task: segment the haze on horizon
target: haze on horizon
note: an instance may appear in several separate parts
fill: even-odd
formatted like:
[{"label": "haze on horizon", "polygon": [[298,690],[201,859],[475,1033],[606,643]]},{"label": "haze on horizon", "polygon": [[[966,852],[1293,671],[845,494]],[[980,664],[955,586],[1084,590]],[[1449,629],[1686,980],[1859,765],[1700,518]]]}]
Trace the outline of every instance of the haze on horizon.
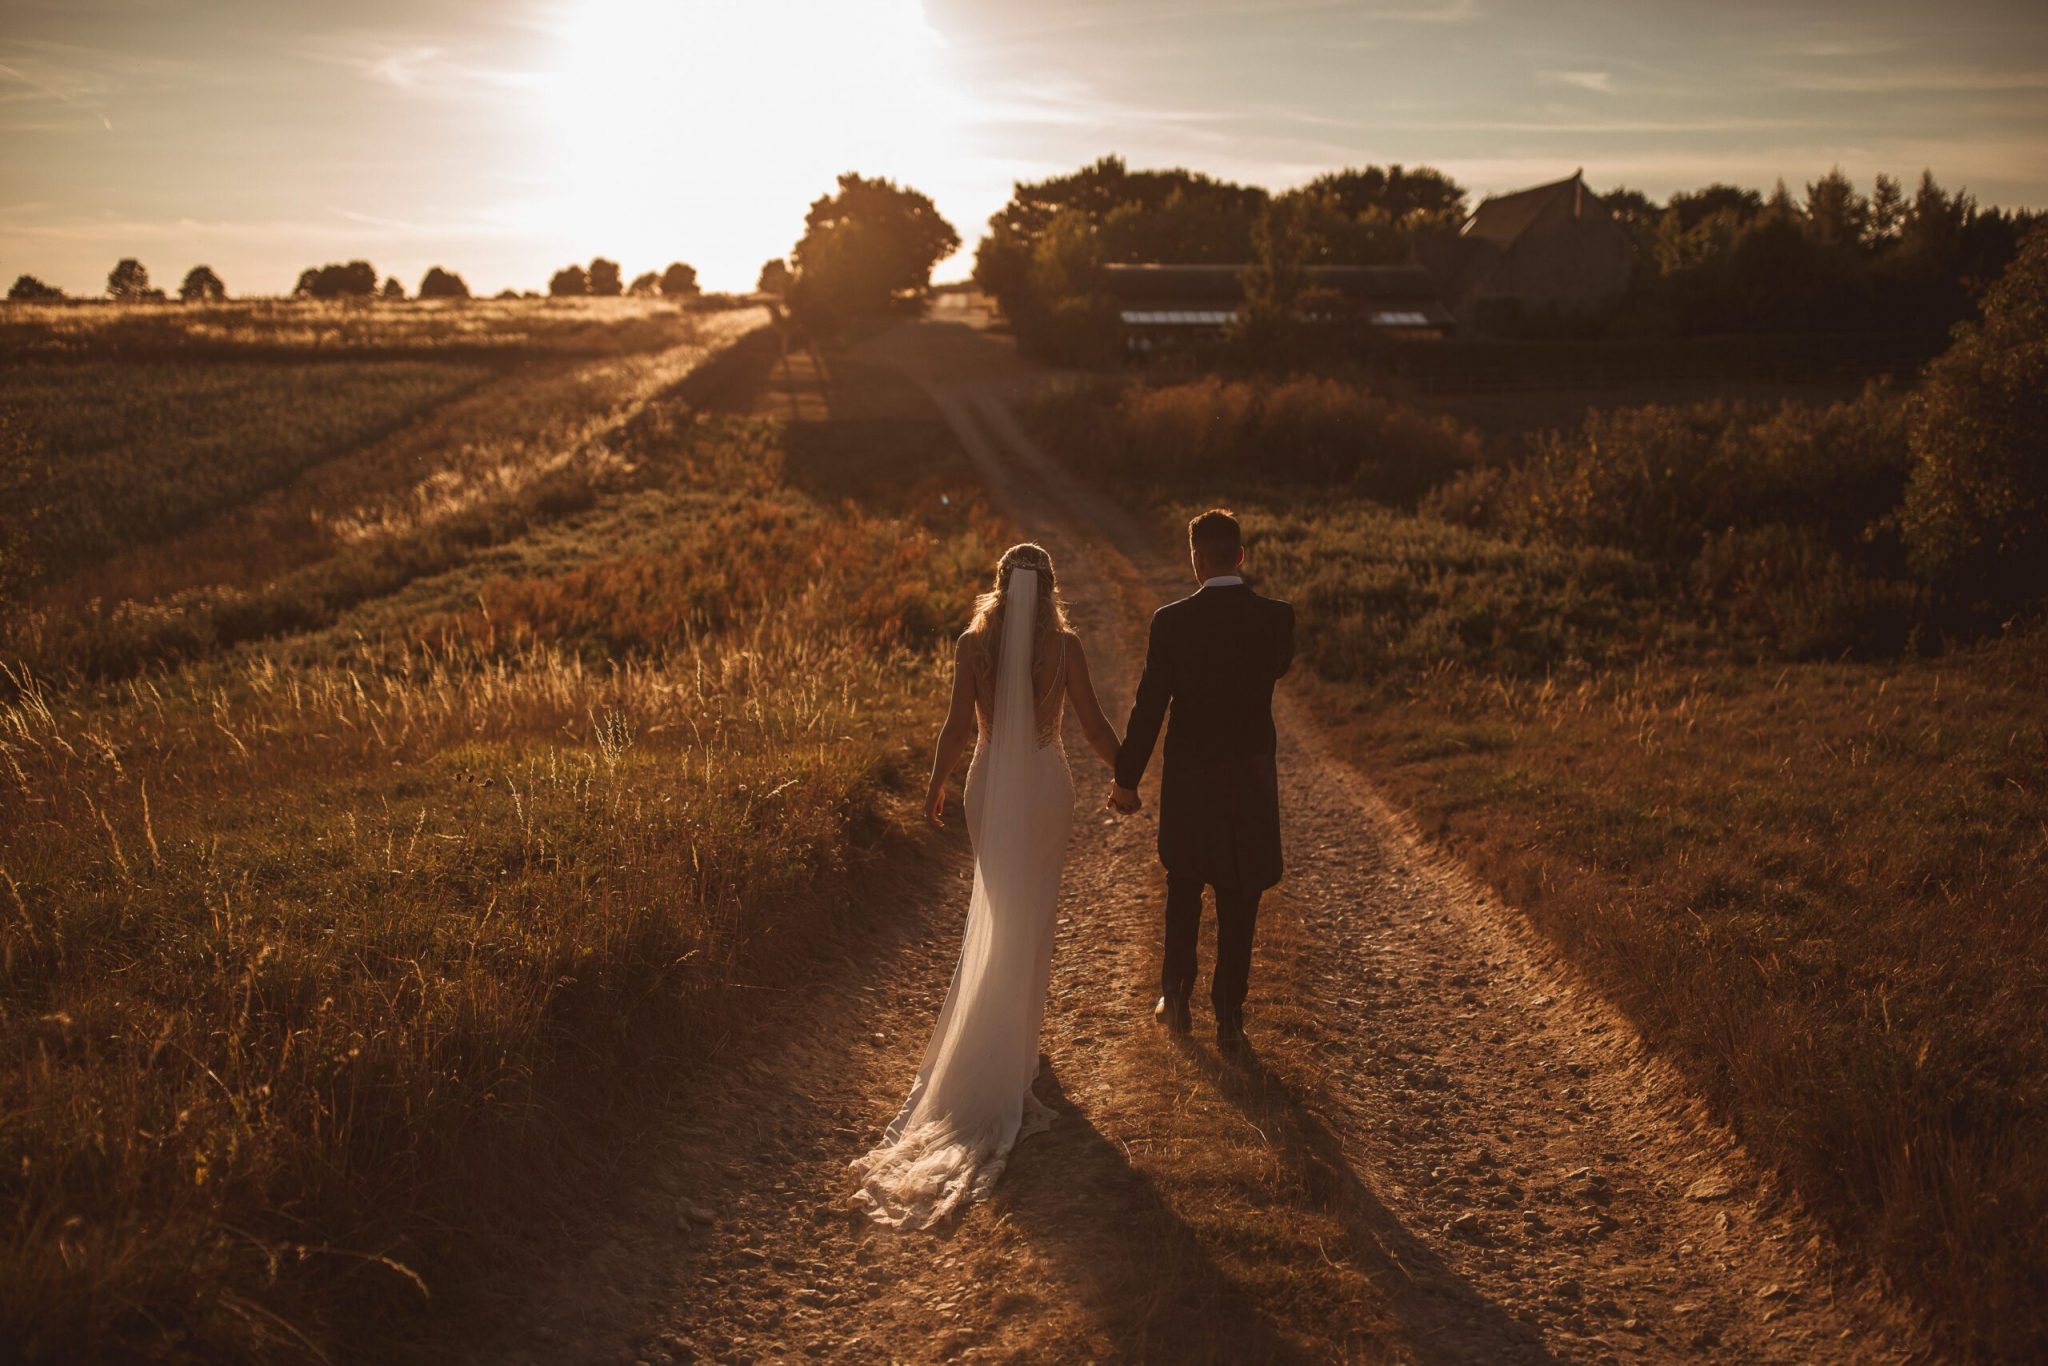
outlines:
[{"label": "haze on horizon", "polygon": [[1936,10],[1902,0],[1627,4],[1603,0],[1379,0],[1375,3],[1284,3],[1279,0],[1046,0],[1028,9],[999,0],[364,0],[283,6],[250,0],[6,0],[0,52],[0,274],[31,273],[76,295],[97,294],[117,257],[139,256],[162,286],[204,261],[238,294],[285,293],[305,265],[363,257],[412,288],[429,264],[457,269],[478,292],[542,288],[555,267],[605,254],[633,275],[680,258],[697,266],[708,288],[743,289],[800,234],[804,209],[844,169],[891,177],[928,192],[967,242],[939,278],[964,276],[985,222],[1019,180],[1061,173],[1115,151],[1135,166],[1179,165],[1280,190],[1345,164],[1434,164],[1480,197],[1584,170],[1596,189],[1627,185],[1658,197],[1713,181],[1799,187],[1837,164],[1865,189],[1879,171],[1910,180],[1924,167],[1988,205],[2048,207],[2048,28],[2034,0],[1963,0]]}]

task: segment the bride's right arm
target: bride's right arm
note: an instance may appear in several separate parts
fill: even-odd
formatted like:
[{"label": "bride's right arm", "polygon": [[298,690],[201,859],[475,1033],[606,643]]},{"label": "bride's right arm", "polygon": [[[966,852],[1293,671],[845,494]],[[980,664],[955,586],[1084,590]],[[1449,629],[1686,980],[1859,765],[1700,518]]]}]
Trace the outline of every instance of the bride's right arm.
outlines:
[{"label": "bride's right arm", "polygon": [[964,636],[957,642],[950,707],[937,741],[933,768],[925,805],[926,818],[933,826],[944,826],[943,814],[948,780],[974,738],[976,729],[973,682],[965,652],[975,646]]},{"label": "bride's right arm", "polygon": [[1069,638],[1067,678],[1068,694],[1085,737],[1091,749],[1113,770],[1116,763],[1120,740],[1102,708],[1092,685],[1085,654],[1077,634]]}]

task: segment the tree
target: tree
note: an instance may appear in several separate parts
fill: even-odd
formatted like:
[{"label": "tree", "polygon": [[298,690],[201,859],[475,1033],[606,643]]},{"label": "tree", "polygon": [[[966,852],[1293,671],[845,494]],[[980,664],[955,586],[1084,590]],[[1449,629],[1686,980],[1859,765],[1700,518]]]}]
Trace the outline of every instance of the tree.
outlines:
[{"label": "tree", "polygon": [[470,291],[462,277],[439,266],[430,267],[422,278],[418,290],[418,298],[423,299],[448,299],[465,300],[471,297]]},{"label": "tree", "polygon": [[679,262],[673,262],[663,271],[660,282],[661,293],[666,297],[679,299],[695,297],[701,292],[695,267]]},{"label": "tree", "polygon": [[960,246],[960,239],[926,195],[888,180],[847,173],[839,176],[837,192],[815,200],[806,216],[806,231],[792,253],[798,277],[791,305],[820,315],[835,316],[885,309],[899,292],[928,289],[931,269]]},{"label": "tree", "polygon": [[1756,190],[1716,183],[1695,191],[1673,193],[1667,205],[1667,216],[1673,219],[1680,234],[1689,232],[1715,214],[1732,214],[1736,222],[1746,222],[1756,216],[1763,208],[1762,196]]},{"label": "tree", "polygon": [[779,296],[787,294],[792,282],[793,277],[784,259],[779,257],[770,259],[763,264],[758,275],[756,288],[758,292]]},{"label": "tree", "polygon": [[1807,230],[1814,240],[1826,247],[1847,248],[1860,246],[1868,230],[1871,207],[1837,166],[1819,180],[1807,185],[1804,212]]},{"label": "tree", "polygon": [[148,272],[140,262],[133,258],[123,258],[111,271],[107,280],[107,294],[116,301],[131,302],[145,298],[150,288]]},{"label": "tree", "polygon": [[226,294],[224,284],[212,269],[205,265],[196,265],[188,271],[179,288],[179,297],[186,302],[219,302],[225,300]]},{"label": "tree", "polygon": [[589,291],[586,273],[580,265],[569,265],[555,273],[549,284],[549,295],[555,297],[577,297],[587,295]]},{"label": "tree", "polygon": [[586,288],[589,295],[605,297],[618,297],[622,292],[621,272],[618,263],[599,256],[591,262],[586,275]]},{"label": "tree", "polygon": [[10,289],[8,299],[14,302],[50,302],[61,300],[64,296],[61,290],[46,284],[32,275],[23,274],[19,276]]},{"label": "tree", "polygon": [[343,264],[330,264],[303,271],[294,290],[294,297],[318,299],[367,299],[374,295],[378,286],[378,275],[369,262],[358,260]]},{"label": "tree", "polygon": [[1307,268],[1313,248],[1310,223],[1319,213],[1329,214],[1335,207],[1328,192],[1307,192],[1285,195],[1269,203],[1253,232],[1253,261],[1244,276],[1244,304],[1236,328],[1237,339],[1262,358],[1280,358],[1289,354],[1298,339],[1297,304],[1307,284]]},{"label": "tree", "polygon": [[1426,166],[1408,170],[1397,164],[1384,169],[1374,166],[1345,169],[1320,176],[1304,187],[1310,194],[1327,197],[1337,212],[1354,218],[1376,208],[1398,223],[1414,218],[1421,220],[1463,220],[1467,192],[1446,174]]},{"label": "tree", "polygon": [[1900,182],[1891,176],[1881,173],[1876,176],[1869,209],[1868,226],[1871,245],[1879,247],[1887,246],[1896,240],[1906,216],[1906,204]]},{"label": "tree", "polygon": [[635,297],[652,297],[660,292],[660,277],[656,272],[646,271],[635,277],[627,290],[628,295]]},{"label": "tree", "polygon": [[385,279],[381,291],[381,297],[388,301],[401,301],[406,297],[404,287],[396,277],[392,276]]},{"label": "tree", "polygon": [[1913,462],[1900,521],[1913,566],[1925,577],[1970,598],[2007,608],[2048,595],[2048,229],[2035,229],[1983,302],[1982,320],[1959,327],[1951,349],[1929,364],[1923,383],[1908,406],[1908,438]]}]

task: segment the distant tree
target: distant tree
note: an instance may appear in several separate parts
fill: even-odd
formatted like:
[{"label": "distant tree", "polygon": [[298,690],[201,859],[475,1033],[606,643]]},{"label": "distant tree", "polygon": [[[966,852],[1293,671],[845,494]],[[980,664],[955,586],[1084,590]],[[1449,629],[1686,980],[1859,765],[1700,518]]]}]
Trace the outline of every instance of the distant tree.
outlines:
[{"label": "distant tree", "polygon": [[64,298],[61,290],[46,284],[33,275],[23,274],[18,277],[9,290],[8,299],[14,302],[52,302]]},{"label": "distant tree", "polygon": [[[1051,320],[1060,301],[1033,295],[1031,281],[1042,277],[1037,249],[1041,238],[1062,215],[1078,214],[1098,238],[1095,249],[1106,262],[1241,263],[1249,258],[1252,228],[1270,196],[1261,188],[1234,184],[1181,168],[1132,171],[1120,157],[1107,156],[1072,173],[1016,184],[1011,200],[989,220],[989,230],[977,246],[973,278],[1020,328],[1020,340],[1033,344],[1027,333],[1040,319]],[[1075,304],[1059,310],[1062,317],[1092,316],[1092,306]],[[1061,231],[1072,235],[1071,221]]]},{"label": "distant tree", "polygon": [[760,269],[756,287],[758,292],[779,296],[787,294],[793,278],[784,259],[777,257],[766,261]]},{"label": "distant tree", "polygon": [[[1264,359],[1283,358],[1297,342],[1297,307],[1307,284],[1307,268],[1314,249],[1312,224],[1320,209],[1325,214],[1336,206],[1328,192],[1309,191],[1277,197],[1268,204],[1254,229],[1252,261],[1244,276],[1244,307],[1239,316],[1236,331],[1238,340]],[[1384,211],[1376,208],[1366,212],[1384,216]]]},{"label": "distant tree", "polygon": [[1804,218],[1809,235],[1823,246],[1837,248],[1860,247],[1868,230],[1870,205],[1837,166],[1819,180],[1807,185],[1804,206]]},{"label": "distant tree", "polygon": [[961,240],[926,195],[888,180],[847,173],[839,176],[837,192],[814,201],[807,215],[805,232],[792,254],[798,277],[791,296],[792,306],[819,316],[838,316],[886,308],[898,292],[928,289],[932,267],[958,248]]},{"label": "distant tree", "polygon": [[1319,176],[1305,187],[1311,194],[1327,196],[1341,213],[1355,217],[1377,208],[1397,223],[1412,218],[1461,220],[1465,214],[1466,191],[1447,175],[1426,165],[1410,170],[1396,164],[1383,169],[1377,166],[1345,169]]},{"label": "distant tree", "polygon": [[179,288],[179,297],[186,302],[221,302],[227,297],[223,283],[214,271],[207,265],[196,265],[189,270]]},{"label": "distant tree", "polygon": [[377,292],[379,275],[367,261],[356,260],[345,264],[330,264],[316,268],[309,268],[302,273],[294,290],[294,297],[318,299],[368,299]]},{"label": "distant tree", "polygon": [[1938,273],[1955,255],[1966,225],[1974,214],[1975,203],[1965,192],[1951,196],[1938,185],[1929,169],[1924,171],[1907,210],[1900,235],[1900,246],[1903,253],[1930,275]]},{"label": "distant tree", "polygon": [[620,266],[616,262],[602,257],[593,259],[586,273],[586,290],[591,296],[618,297],[623,291]]},{"label": "distant tree", "polygon": [[1673,194],[1668,202],[1666,214],[1674,220],[1679,233],[1688,232],[1716,214],[1731,214],[1736,222],[1746,222],[1757,215],[1763,207],[1763,198],[1756,190],[1723,184],[1713,184],[1695,191],[1683,191]]},{"label": "distant tree", "polygon": [[2048,597],[2048,230],[2036,229],[1984,299],[1981,321],[1960,326],[1952,347],[1930,364],[1908,410],[1908,433],[1913,462],[1901,520],[1912,563],[1924,576],[1965,596],[2005,607]]},{"label": "distant tree", "polygon": [[693,298],[701,292],[695,268],[685,263],[673,262],[665,268],[661,276],[660,285],[661,293],[668,298]]},{"label": "distant tree", "polygon": [[556,272],[551,279],[548,292],[552,297],[579,297],[589,294],[588,278],[581,265],[570,265]]},{"label": "distant tree", "polygon": [[1638,280],[1654,274],[1657,258],[1657,245],[1664,208],[1640,191],[1624,187],[1618,187],[1603,194],[1601,198],[1610,215],[1627,233],[1634,251],[1635,270]]},{"label": "distant tree", "polygon": [[647,271],[635,277],[627,290],[628,294],[635,297],[650,297],[656,295],[660,288],[660,276],[652,271]]},{"label": "distant tree", "polygon": [[526,297],[519,291],[506,287],[493,297],[499,300],[514,300]]},{"label": "distant tree", "polygon": [[422,299],[450,299],[465,300],[471,297],[469,288],[461,276],[435,265],[429,269],[421,279],[417,296]]},{"label": "distant tree", "polygon": [[148,272],[140,262],[133,258],[124,258],[111,271],[107,280],[107,294],[116,301],[139,301],[145,297],[150,287]]},{"label": "distant tree", "polygon": [[386,278],[381,289],[381,298],[390,301],[402,301],[406,297],[404,287],[394,275]]},{"label": "distant tree", "polygon": [[1868,232],[1871,245],[1881,247],[1888,245],[1895,241],[1906,218],[1906,203],[1900,182],[1891,176],[1881,173],[1876,176],[1868,214]]}]

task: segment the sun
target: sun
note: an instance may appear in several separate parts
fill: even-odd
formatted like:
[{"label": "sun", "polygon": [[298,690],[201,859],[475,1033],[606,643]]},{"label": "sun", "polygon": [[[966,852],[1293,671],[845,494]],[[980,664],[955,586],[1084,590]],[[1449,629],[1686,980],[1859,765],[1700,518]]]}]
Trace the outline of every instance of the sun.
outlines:
[{"label": "sun", "polygon": [[960,106],[946,74],[943,40],[927,21],[919,0],[580,0],[549,23],[555,51],[543,92],[544,166],[557,212],[548,235],[572,254],[612,256],[633,273],[677,258],[695,263],[712,287],[749,288],[762,259],[784,253],[801,232],[803,210],[845,170],[912,180],[945,174]]}]

